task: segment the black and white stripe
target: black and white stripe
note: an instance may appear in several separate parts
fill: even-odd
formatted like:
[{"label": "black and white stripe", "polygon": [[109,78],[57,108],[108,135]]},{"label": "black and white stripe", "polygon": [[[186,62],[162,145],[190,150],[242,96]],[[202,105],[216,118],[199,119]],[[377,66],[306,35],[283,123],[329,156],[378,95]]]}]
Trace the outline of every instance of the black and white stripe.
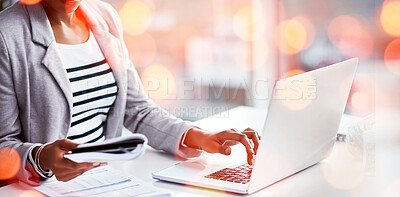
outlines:
[{"label": "black and white stripe", "polygon": [[69,79],[72,91],[73,98],[72,119],[70,131],[68,133],[67,138],[78,143],[89,143],[104,140],[103,126],[110,108],[114,102],[117,94],[117,85],[110,68],[105,59],[90,64],[73,67],[69,67],[66,69]]}]

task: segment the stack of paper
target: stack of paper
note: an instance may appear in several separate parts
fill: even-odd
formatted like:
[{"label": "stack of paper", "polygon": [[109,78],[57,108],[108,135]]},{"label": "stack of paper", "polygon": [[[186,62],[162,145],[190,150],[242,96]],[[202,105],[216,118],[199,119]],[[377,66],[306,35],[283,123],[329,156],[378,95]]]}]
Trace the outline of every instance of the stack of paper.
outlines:
[{"label": "stack of paper", "polygon": [[131,160],[136,159],[144,154],[145,150],[145,147],[147,143],[147,139],[144,135],[140,134],[132,134],[134,135],[125,136],[111,139],[100,142],[84,144],[79,145],[78,148],[86,148],[97,147],[103,145],[111,145],[131,140],[139,140],[143,141],[143,144],[139,144],[132,150],[126,149],[122,147],[117,152],[101,151],[88,152],[69,154],[65,154],[64,157],[77,162],[87,162],[104,161],[127,160]]},{"label": "stack of paper", "polygon": [[128,176],[123,172],[107,166],[93,169],[70,181],[64,182],[57,181],[55,177],[53,177],[43,182],[40,186],[39,186],[33,188],[48,196],[108,196],[170,196],[170,194],[159,190],[152,186],[143,182],[143,181],[134,177]]}]

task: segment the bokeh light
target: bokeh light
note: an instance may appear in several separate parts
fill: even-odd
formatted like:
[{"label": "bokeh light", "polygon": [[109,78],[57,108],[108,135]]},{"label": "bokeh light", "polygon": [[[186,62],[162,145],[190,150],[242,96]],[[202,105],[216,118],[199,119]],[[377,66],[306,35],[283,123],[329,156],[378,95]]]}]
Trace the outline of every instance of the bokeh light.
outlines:
[{"label": "bokeh light", "polygon": [[358,92],[354,92],[351,97],[351,104],[353,107],[354,108],[358,110],[364,110],[368,108],[369,102],[369,98],[367,93],[360,91],[356,91]]},{"label": "bokeh light", "polygon": [[137,1],[136,0],[132,1],[128,1],[122,8],[119,13],[124,30],[127,34],[135,36],[135,35],[139,35],[145,32],[149,27],[151,23],[152,19],[152,14],[150,9],[148,5],[141,1]]},{"label": "bokeh light", "polygon": [[392,36],[400,36],[400,1],[388,1],[390,2],[384,4],[382,8],[381,16],[380,17],[380,21],[383,28],[386,33]]},{"label": "bokeh light", "polygon": [[331,42],[336,46],[340,48],[345,48],[349,45],[353,45],[357,43],[359,39],[359,35],[361,35],[363,30],[361,25],[358,20],[354,17],[350,15],[341,15],[333,19],[329,25],[328,30],[328,35]]},{"label": "bokeh light", "polygon": [[157,48],[156,43],[154,39],[150,34],[146,33],[136,36],[125,36],[124,40],[127,46],[129,53],[130,58],[136,67],[141,68],[150,65],[153,61],[155,57],[157,50]]},{"label": "bokeh light", "polygon": [[[243,7],[236,12],[233,17],[232,23],[233,31],[239,38],[245,41],[255,41],[261,38],[262,38],[262,36],[265,31],[264,24],[260,23],[262,18],[263,18],[262,13],[259,9],[255,9],[254,7]],[[258,31],[254,31],[254,26],[257,25]]]},{"label": "bokeh light", "polygon": [[285,79],[278,81],[276,85],[275,90],[276,99],[278,99],[282,105],[288,109],[296,111],[301,110],[306,108],[310,105],[312,101],[316,99],[316,83],[315,79],[308,75],[304,74],[293,79]]},{"label": "bokeh light", "polygon": [[350,110],[352,115],[360,116],[364,116],[368,115],[373,112],[375,103],[375,81],[370,75],[360,73],[355,75],[352,88],[350,93],[349,100],[347,106]]},{"label": "bokeh light", "polygon": [[370,57],[374,50],[374,39],[369,31],[364,30],[362,34],[363,35],[360,35],[359,43],[354,47],[355,49],[350,51],[347,53],[344,55],[349,54],[345,57],[350,58],[354,57],[358,57],[361,59],[366,59]]},{"label": "bokeh light", "polygon": [[21,164],[21,159],[18,153],[15,149],[7,147],[2,147],[4,148],[0,148],[0,180],[6,180],[11,178],[15,176],[18,172],[20,168]]},{"label": "bokeh light", "polygon": [[42,1],[40,0],[19,0],[20,2],[27,5],[31,5],[36,4]]},{"label": "bokeh light", "polygon": [[339,158],[343,156],[332,159],[333,156],[323,161],[321,166],[324,178],[328,184],[337,189],[342,190],[347,190],[352,189],[358,186],[362,181],[364,177],[364,169],[362,160],[357,160],[346,158]]},{"label": "bokeh light", "polygon": [[144,69],[141,75],[141,79],[145,90],[148,94],[151,99],[168,99],[172,98],[176,95],[175,80],[174,76],[173,75],[169,69],[164,66],[160,64],[154,64]]},{"label": "bokeh light", "polygon": [[307,41],[305,47],[304,45],[304,49],[305,49],[309,48],[312,44],[315,38],[315,28],[311,21],[307,18],[303,16],[297,16],[292,19],[300,23],[306,29],[307,35]]},{"label": "bokeh light", "polygon": [[253,10],[249,7],[244,7],[246,8],[241,8],[240,10],[236,12],[233,18],[233,29],[235,34],[240,38],[246,41],[251,41],[253,40],[252,33],[252,23],[253,25],[252,16]]},{"label": "bokeh light", "polygon": [[307,43],[308,35],[307,36],[307,31],[303,24],[294,19],[290,19],[292,20],[286,20],[284,21],[279,24],[277,29],[276,30],[276,43],[280,51],[284,53],[292,55],[297,53],[304,49]]},{"label": "bokeh light", "polygon": [[384,54],[384,59],[386,66],[392,73],[400,75],[400,39],[396,39],[389,43],[386,48]]},{"label": "bokeh light", "polygon": [[288,78],[294,76],[304,73],[305,73],[305,71],[300,69],[295,69],[291,70],[285,73],[280,79]]},{"label": "bokeh light", "polygon": [[[358,57],[364,59],[369,57],[373,51],[374,45],[374,41],[372,35],[365,29],[363,27],[359,20],[355,16],[349,15],[340,15],[333,19],[329,25],[328,30],[328,35],[331,42],[342,51],[343,55],[348,58],[354,57]],[[362,18],[361,15],[357,17]]]}]

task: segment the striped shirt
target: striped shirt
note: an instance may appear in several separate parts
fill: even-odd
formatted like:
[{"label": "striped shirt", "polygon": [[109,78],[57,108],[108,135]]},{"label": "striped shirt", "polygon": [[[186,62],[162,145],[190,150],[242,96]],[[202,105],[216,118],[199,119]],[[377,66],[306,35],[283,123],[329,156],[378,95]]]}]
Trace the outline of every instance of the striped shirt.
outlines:
[{"label": "striped shirt", "polygon": [[103,131],[103,127],[107,117],[110,108],[114,103],[117,93],[117,89],[116,82],[111,70],[102,53],[91,31],[89,38],[85,43],[74,45],[61,44],[57,43],[57,45],[63,64],[66,68],[67,75],[69,79],[72,92],[73,101],[72,118],[70,129],[67,134],[67,138],[77,143],[87,143],[103,141],[105,138]]}]

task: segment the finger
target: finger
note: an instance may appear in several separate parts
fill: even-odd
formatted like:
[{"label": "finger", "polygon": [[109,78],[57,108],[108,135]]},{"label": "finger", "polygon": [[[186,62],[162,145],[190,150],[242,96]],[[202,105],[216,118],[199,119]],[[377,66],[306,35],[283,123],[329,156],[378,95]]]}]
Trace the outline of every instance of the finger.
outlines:
[{"label": "finger", "polygon": [[254,152],[250,143],[249,140],[245,134],[237,132],[233,132],[231,133],[227,133],[224,135],[219,138],[224,142],[222,143],[224,143],[229,140],[231,140],[239,142],[243,144],[248,152],[250,152],[254,153]]},{"label": "finger", "polygon": [[247,128],[243,131],[254,131],[256,134],[259,140],[261,139],[261,137],[258,132],[250,128]]},{"label": "finger", "polygon": [[258,137],[255,131],[243,131],[245,132],[241,132],[243,133],[250,139],[251,139],[254,144],[254,152],[257,153],[259,145],[260,142]]},{"label": "finger", "polygon": [[77,169],[84,169],[88,170],[98,167],[108,165],[108,162],[84,162],[82,163],[78,163],[77,165]]},{"label": "finger", "polygon": [[226,155],[230,155],[231,153],[231,148],[229,146],[225,145],[221,145],[219,149],[219,153]]},{"label": "finger", "polygon": [[250,144],[248,137],[246,135],[242,135],[241,138],[240,142],[246,147],[247,155],[247,161],[249,165],[252,165],[253,163],[253,158],[254,152]]},{"label": "finger", "polygon": [[237,145],[239,142],[240,144],[240,142],[232,140],[227,140],[222,144],[225,146],[230,146]]},{"label": "finger", "polygon": [[63,140],[59,140],[61,149],[66,150],[68,151],[73,149],[77,147],[80,144],[75,143],[70,140],[66,139],[61,139]]},{"label": "finger", "polygon": [[221,137],[221,139],[225,141],[226,140],[234,140],[238,141],[244,145],[246,149],[247,155],[247,160],[250,165],[252,165],[252,161],[254,153],[253,148],[250,143],[249,140],[245,134],[234,132],[230,132],[232,133],[227,133],[227,134]]},{"label": "finger", "polygon": [[228,130],[235,132],[240,132],[235,128],[232,128]]},{"label": "finger", "polygon": [[95,167],[98,167],[103,163],[99,162],[86,162],[78,163],[66,158],[65,157],[62,161],[62,165],[66,167],[65,168],[76,170],[85,169],[91,169]]},{"label": "finger", "polygon": [[58,169],[57,171],[53,171],[56,176],[57,180],[62,181],[67,181],[77,177],[78,176],[91,169],[106,165],[109,163],[105,162],[96,162],[94,163],[98,163],[92,167],[88,168],[80,168],[68,169],[69,168]]}]

